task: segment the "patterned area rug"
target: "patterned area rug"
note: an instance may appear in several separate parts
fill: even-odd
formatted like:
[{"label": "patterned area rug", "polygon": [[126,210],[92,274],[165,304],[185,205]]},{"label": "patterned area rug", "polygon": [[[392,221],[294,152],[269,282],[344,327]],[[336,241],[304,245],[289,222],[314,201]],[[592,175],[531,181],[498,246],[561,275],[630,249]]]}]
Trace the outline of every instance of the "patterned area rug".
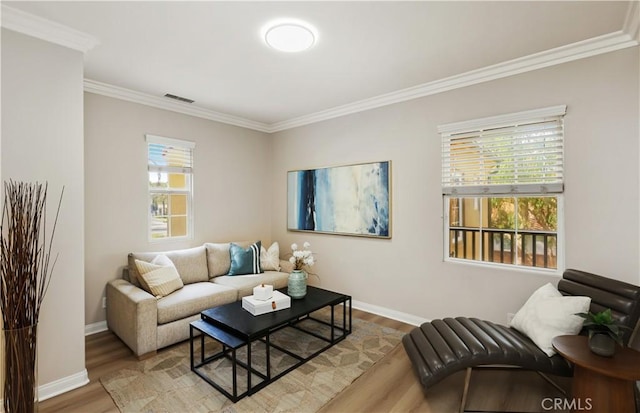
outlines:
[{"label": "patterned area rug", "polygon": [[[245,412],[315,412],[348,386],[365,371],[399,344],[403,333],[399,331],[354,318],[352,332],[347,338],[254,394],[234,404],[223,395],[190,370],[188,341],[161,352],[156,356],[140,362],[133,366],[107,375],[99,379],[121,412],[151,412],[155,413],[206,412],[238,413]],[[271,335],[271,341],[298,354],[311,354],[324,343],[317,339],[289,327]],[[227,389],[231,390],[231,366],[225,358],[211,363],[207,367],[206,374]],[[291,357],[280,351],[271,349],[272,375],[285,370],[294,362]],[[252,364],[260,371],[264,371],[265,359],[264,344],[256,343],[252,351]],[[304,321],[304,328],[327,334],[326,326],[311,321]],[[246,389],[246,370],[239,368],[238,381],[239,391]],[[208,339],[205,352],[210,355],[219,350],[219,345]],[[238,352],[238,360],[246,360],[246,355],[241,348]],[[328,312],[319,312],[313,315],[318,318],[326,318]],[[252,376],[252,381],[259,380],[256,376]]]}]

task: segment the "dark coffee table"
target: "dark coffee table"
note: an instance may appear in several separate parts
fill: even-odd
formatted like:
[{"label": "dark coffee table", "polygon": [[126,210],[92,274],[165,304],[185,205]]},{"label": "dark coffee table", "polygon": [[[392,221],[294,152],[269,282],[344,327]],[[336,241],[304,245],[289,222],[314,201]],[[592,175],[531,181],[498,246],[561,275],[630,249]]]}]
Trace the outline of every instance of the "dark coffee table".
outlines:
[{"label": "dark coffee table", "polygon": [[[240,301],[208,309],[201,313],[201,319],[190,323],[190,346],[191,370],[234,402],[257,391],[308,361],[345,338],[351,331],[352,317],[351,296],[314,287],[308,285],[306,297],[299,299],[292,299],[290,308],[256,316],[243,309]],[[271,335],[284,328],[292,328],[314,337],[325,344],[309,355],[296,354],[288,349],[271,342]],[[232,368],[232,392],[228,391],[204,372],[202,367],[223,357],[230,359]],[[282,352],[296,360],[294,364],[282,372],[272,375],[271,360],[272,348]],[[266,354],[266,365],[264,371],[258,371],[252,364],[252,345],[258,341],[264,343]],[[205,336],[222,344],[222,350],[210,356],[205,356]],[[308,322],[319,323],[329,327],[328,337],[303,327]],[[247,383],[246,390],[239,393],[237,379],[238,367],[247,371]],[[310,314],[330,306],[330,321],[320,320]],[[196,363],[194,353],[195,331],[200,332],[200,361]],[[246,361],[238,359],[236,351],[246,345]],[[337,323],[335,311],[336,306],[342,306],[341,316],[343,323]],[[252,375],[259,378],[259,383],[252,383]],[[279,290],[286,294],[286,289]]]}]

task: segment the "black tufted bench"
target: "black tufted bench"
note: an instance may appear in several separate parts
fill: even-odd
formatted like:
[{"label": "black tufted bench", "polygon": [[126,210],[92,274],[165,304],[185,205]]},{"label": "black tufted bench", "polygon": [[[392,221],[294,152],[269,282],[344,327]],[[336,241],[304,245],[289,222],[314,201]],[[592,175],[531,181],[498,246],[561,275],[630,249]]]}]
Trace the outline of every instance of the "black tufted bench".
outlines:
[{"label": "black tufted bench", "polygon": [[[484,365],[507,365],[562,376],[572,376],[572,366],[559,355],[549,357],[543,352],[528,338],[516,330],[503,325],[474,318],[459,317],[434,320],[417,327],[403,337],[403,344],[422,386],[426,390],[446,377],[458,371]],[[590,311],[598,312],[610,307],[615,320],[620,324],[631,328],[624,333],[623,341],[627,346],[640,316],[640,287],[582,271],[569,269],[565,271],[557,289],[564,295],[585,296],[591,297]],[[470,373],[468,369],[462,405],[464,407]]]}]

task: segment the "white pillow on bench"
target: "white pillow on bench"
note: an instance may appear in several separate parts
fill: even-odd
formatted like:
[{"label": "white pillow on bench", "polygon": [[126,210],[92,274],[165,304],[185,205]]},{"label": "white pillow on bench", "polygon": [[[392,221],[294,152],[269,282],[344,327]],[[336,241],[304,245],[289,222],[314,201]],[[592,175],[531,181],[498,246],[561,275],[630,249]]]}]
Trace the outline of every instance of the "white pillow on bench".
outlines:
[{"label": "white pillow on bench", "polygon": [[534,292],[519,311],[515,315],[509,325],[526,335],[545,353],[550,357],[555,354],[552,344],[552,339],[557,336],[564,335],[577,335],[582,328],[584,319],[574,314],[589,311],[591,298],[579,296],[564,296],[549,282]]}]

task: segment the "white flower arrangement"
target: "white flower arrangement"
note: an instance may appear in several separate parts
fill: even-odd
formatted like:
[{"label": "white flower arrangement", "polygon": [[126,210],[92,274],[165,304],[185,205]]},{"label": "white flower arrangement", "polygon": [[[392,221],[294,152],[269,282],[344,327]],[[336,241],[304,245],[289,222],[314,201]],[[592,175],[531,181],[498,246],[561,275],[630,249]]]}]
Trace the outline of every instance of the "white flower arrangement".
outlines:
[{"label": "white flower arrangement", "polygon": [[294,270],[301,270],[305,267],[310,267],[314,265],[315,259],[311,250],[310,249],[310,243],[306,242],[303,245],[303,249],[299,250],[297,244],[293,243],[291,246],[292,252],[292,256],[289,260],[294,266]]}]

